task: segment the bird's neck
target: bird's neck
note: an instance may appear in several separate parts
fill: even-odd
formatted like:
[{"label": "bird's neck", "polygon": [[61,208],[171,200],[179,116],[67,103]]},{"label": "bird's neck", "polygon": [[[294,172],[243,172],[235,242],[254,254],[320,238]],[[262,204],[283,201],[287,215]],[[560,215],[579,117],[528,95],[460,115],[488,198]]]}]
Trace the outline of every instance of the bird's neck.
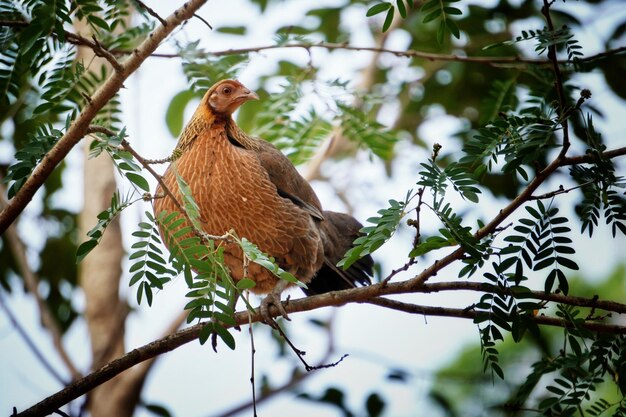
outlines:
[{"label": "bird's neck", "polygon": [[229,118],[226,123],[225,127],[227,136],[231,142],[236,142],[240,146],[247,149],[254,150],[258,150],[258,146],[255,139],[243,131],[235,122],[232,118]]},{"label": "bird's neck", "polygon": [[197,138],[201,136],[204,131],[217,128],[224,129],[227,139],[237,145],[247,149],[257,149],[256,140],[245,133],[235,122],[230,115],[217,115],[205,109],[200,108],[194,114],[192,118],[185,127],[176,146],[176,151],[180,152],[184,152],[191,148],[193,144],[197,143]]}]

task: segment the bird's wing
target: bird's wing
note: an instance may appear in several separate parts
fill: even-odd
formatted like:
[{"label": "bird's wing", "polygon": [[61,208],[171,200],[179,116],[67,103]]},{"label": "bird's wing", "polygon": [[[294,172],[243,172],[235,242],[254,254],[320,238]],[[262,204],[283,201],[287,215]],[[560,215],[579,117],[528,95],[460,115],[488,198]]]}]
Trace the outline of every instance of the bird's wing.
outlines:
[{"label": "bird's wing", "polygon": [[292,201],[292,202],[306,211],[313,217],[319,220],[324,219],[320,202],[309,183],[300,175],[289,159],[272,144],[264,140],[258,139],[258,157],[261,165],[267,172],[271,181],[276,185],[279,195]]}]

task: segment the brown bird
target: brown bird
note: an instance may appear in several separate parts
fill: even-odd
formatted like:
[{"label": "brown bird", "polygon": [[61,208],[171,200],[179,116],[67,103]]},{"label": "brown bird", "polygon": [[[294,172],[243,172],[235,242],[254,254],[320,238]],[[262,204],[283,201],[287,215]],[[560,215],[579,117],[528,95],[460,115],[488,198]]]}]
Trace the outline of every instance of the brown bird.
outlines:
[{"label": "brown bird", "polygon": [[[181,135],[177,145],[179,156],[168,168],[163,177],[164,182],[173,195],[179,195],[176,173],[182,177],[189,186],[200,211],[200,220],[205,233],[212,235],[221,235],[230,230],[256,244],[262,251],[275,258],[277,264],[307,285],[304,292],[308,295],[355,287],[357,283],[364,285],[369,284],[373,265],[372,257],[366,256],[344,271],[336,267],[337,263],[352,246],[362,225],[350,215],[322,210],[320,202],[310,185],[298,172],[288,158],[269,142],[248,135],[233,121],[232,114],[245,102],[258,99],[257,95],[236,80],[221,80],[209,89]],[[269,305],[274,304],[286,318],[279,295],[290,284],[276,277],[272,272],[257,264],[249,263],[246,276],[255,281],[254,293],[267,294],[260,308],[267,322]],[[235,243],[219,242],[225,248],[224,261],[234,280],[241,280],[244,274],[242,249]],[[154,200],[154,213],[180,211],[170,196]],[[159,187],[157,194],[164,193]]]}]

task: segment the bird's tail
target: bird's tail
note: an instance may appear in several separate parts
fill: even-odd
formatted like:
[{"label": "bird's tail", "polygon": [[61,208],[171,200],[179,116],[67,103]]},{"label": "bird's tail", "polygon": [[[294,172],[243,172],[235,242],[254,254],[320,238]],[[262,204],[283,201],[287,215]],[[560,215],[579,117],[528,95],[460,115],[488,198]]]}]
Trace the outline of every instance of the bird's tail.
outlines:
[{"label": "bird's tail", "polygon": [[337,290],[353,288],[359,285],[370,285],[374,262],[371,256],[367,255],[354,263],[346,270],[336,266],[348,250],[353,247],[353,242],[360,234],[361,224],[351,216],[347,214],[328,211],[323,212],[325,220],[320,223],[320,230],[324,240],[324,253],[325,257],[323,265],[304,291],[308,295],[319,294]]}]

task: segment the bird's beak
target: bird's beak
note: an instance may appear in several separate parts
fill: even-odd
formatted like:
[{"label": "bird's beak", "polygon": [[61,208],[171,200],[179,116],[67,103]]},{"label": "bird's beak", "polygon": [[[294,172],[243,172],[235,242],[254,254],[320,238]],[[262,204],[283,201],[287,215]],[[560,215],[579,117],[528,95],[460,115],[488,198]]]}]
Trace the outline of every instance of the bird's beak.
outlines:
[{"label": "bird's beak", "polygon": [[259,100],[259,97],[254,91],[250,90],[245,90],[243,99],[244,98],[247,100]]}]

